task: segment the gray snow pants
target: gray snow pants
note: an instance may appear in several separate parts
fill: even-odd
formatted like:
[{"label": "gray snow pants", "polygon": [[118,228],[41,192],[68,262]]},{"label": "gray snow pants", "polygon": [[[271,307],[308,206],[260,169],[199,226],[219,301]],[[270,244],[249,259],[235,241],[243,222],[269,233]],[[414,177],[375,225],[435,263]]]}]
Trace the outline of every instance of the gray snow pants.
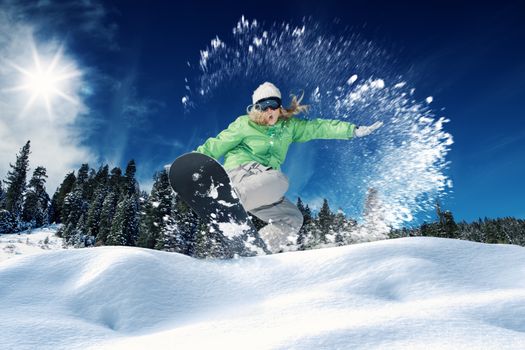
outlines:
[{"label": "gray snow pants", "polygon": [[302,214],[296,206],[284,196],[289,186],[288,178],[281,172],[270,167],[264,166],[256,162],[251,162],[227,171],[233,186],[238,195],[246,211],[264,221],[264,222],[271,223],[290,236],[298,233],[303,223],[303,218]]}]

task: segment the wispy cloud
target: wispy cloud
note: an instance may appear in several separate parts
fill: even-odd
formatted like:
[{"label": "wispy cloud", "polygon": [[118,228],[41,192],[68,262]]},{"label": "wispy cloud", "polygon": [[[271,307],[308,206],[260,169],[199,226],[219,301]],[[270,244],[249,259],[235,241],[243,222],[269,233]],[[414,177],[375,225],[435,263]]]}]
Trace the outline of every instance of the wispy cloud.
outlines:
[{"label": "wispy cloud", "polygon": [[98,148],[103,154],[102,161],[110,164],[117,165],[121,164],[126,161],[125,156],[130,143],[136,141],[136,132],[139,128],[143,131],[152,128],[150,118],[164,108],[164,103],[151,98],[139,96],[136,89],[137,69],[136,65],[132,65],[128,70],[125,77],[118,79],[110,76],[106,76],[105,88],[110,94],[111,98],[106,101],[109,105],[109,109],[104,117],[99,119],[100,123],[98,133]]},{"label": "wispy cloud", "polygon": [[180,141],[176,139],[167,138],[157,134],[155,135],[150,136],[152,137],[142,139],[142,142],[146,143],[153,144],[156,146],[160,146],[172,148],[176,150],[177,151],[182,151],[186,149],[186,145],[184,144]]},{"label": "wispy cloud", "polygon": [[142,99],[135,97],[130,97],[124,107],[123,112],[124,117],[127,119],[131,126],[139,127],[143,126],[148,123],[148,118],[156,113],[160,109],[164,107],[164,104],[159,101],[153,99],[147,98]]},{"label": "wispy cloud", "polygon": [[495,153],[502,151],[506,151],[508,147],[514,147],[518,143],[523,143],[525,139],[525,131],[521,131],[514,132],[504,135],[495,135],[491,137],[487,141],[488,145],[486,152],[490,154]]}]

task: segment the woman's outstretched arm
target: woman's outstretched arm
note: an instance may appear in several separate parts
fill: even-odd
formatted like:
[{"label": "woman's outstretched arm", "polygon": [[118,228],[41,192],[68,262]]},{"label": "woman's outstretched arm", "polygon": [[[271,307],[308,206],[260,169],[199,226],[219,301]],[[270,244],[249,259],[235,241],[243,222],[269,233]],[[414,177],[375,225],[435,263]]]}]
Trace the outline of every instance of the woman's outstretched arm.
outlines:
[{"label": "woman's outstretched arm", "polygon": [[294,131],[293,134],[293,142],[306,142],[315,139],[351,139],[354,135],[355,124],[339,120],[323,119],[318,118],[318,119],[309,120],[294,118],[290,120],[293,124]]},{"label": "woman's outstretched arm", "polygon": [[370,126],[357,126],[351,123],[339,120],[323,119],[306,120],[305,119],[291,119],[294,128],[293,139],[294,142],[304,142],[315,139],[350,139],[353,137],[361,137],[369,135],[378,128],[382,126],[383,122],[376,122]]}]

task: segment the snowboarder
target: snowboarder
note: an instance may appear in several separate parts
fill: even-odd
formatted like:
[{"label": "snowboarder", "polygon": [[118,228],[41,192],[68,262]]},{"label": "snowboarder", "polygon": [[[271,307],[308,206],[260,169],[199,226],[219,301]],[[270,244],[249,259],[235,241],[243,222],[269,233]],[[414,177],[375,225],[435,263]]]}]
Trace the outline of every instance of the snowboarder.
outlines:
[{"label": "snowboarder", "polygon": [[215,137],[207,139],[196,151],[217,159],[224,155],[224,166],[231,180],[233,187],[246,211],[268,223],[258,232],[271,251],[278,252],[295,238],[303,223],[303,216],[297,207],[285,197],[290,181],[279,169],[284,160],[291,142],[304,142],[315,139],[349,139],[368,135],[381,126],[383,122],[376,122],[369,126],[359,126],[339,120],[319,119],[310,120],[295,118],[294,116],[307,111],[308,106],[301,104],[302,97],[298,98],[292,95],[291,105],[287,108],[283,108],[280,91],[273,83],[265,82],[254,91],[252,97],[252,104],[247,107],[247,114],[239,117]]}]

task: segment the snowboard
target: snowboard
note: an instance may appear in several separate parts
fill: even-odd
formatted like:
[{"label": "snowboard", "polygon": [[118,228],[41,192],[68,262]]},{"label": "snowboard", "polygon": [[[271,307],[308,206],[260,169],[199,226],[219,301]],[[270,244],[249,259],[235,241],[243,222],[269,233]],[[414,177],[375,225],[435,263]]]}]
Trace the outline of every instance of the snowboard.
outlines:
[{"label": "snowboard", "polygon": [[267,249],[265,244],[249,217],[233,188],[229,177],[222,165],[212,158],[201,153],[191,152],[178,157],[171,165],[169,171],[169,180],[173,189],[182,199],[189,206],[195,211],[200,218],[206,222],[209,230],[220,242],[223,248],[219,255],[224,258],[231,258],[236,256],[251,256],[270,253]]}]

